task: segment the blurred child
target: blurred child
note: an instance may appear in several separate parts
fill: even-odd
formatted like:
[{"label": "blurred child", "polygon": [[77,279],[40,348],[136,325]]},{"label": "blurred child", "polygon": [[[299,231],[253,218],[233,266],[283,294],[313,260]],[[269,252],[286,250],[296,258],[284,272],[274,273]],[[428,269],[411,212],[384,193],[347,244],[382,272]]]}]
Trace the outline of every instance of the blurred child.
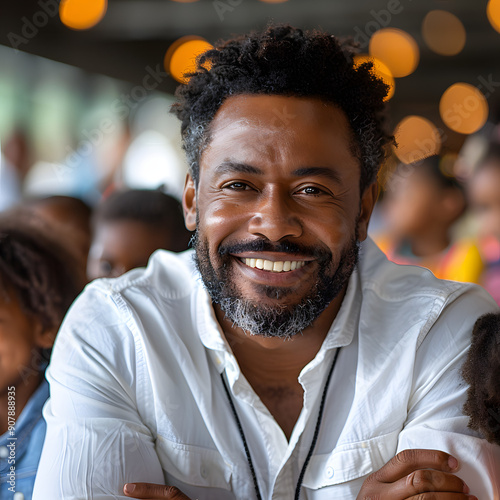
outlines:
[{"label": "blurred child", "polygon": [[3,213],[0,219],[0,496],[1,500],[31,499],[34,482],[45,434],[45,422],[42,417],[42,407],[49,394],[48,384],[44,377],[44,373],[56,333],[69,306],[83,287],[85,276],[77,274],[74,259],[54,237],[49,236],[48,227],[41,231],[22,212],[12,211]]},{"label": "blurred child", "polygon": [[67,242],[75,253],[85,270],[91,241],[91,218],[92,212],[90,207],[81,199],[68,196],[57,195],[43,198],[31,199],[24,202],[22,206],[51,225],[55,225],[57,230],[63,234]]},{"label": "blurred child", "polygon": [[486,288],[496,301],[500,305],[500,144],[492,143],[485,157],[479,164],[470,181],[469,192],[472,209],[478,224],[480,240],[480,247],[486,267],[481,278],[481,284]]},{"label": "blurred child", "polygon": [[478,282],[483,266],[479,251],[471,241],[465,240],[453,241],[452,229],[466,209],[466,201],[464,191],[455,178],[444,174],[441,168],[441,157],[433,156],[412,165],[401,165],[390,180],[383,204],[387,225],[388,237],[376,239],[378,244],[391,260],[401,264],[412,264],[427,267],[439,278],[452,280]]},{"label": "blurred child", "polygon": [[482,433],[487,440],[492,443],[500,444],[500,313],[495,314],[491,313],[480,317],[474,326],[473,337],[467,359],[463,367],[462,372],[464,379],[470,386],[467,394],[468,398],[464,408],[464,413],[470,417],[469,427]]},{"label": "blurred child", "polygon": [[130,190],[113,193],[98,206],[93,218],[93,238],[88,260],[87,275],[90,280],[102,277],[116,277],[134,268],[146,266],[150,256],[157,248],[178,252],[186,250],[192,234],[185,228],[181,204],[174,198],[158,190]]}]

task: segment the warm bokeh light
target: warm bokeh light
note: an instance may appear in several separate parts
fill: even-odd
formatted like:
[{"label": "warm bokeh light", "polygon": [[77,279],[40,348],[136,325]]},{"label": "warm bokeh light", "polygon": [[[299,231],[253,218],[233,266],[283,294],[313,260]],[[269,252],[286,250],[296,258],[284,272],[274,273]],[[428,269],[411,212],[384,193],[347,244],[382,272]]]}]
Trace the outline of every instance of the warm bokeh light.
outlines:
[{"label": "warm bokeh light", "polygon": [[106,13],[108,4],[107,0],[62,0],[59,6],[59,14],[61,22],[68,27],[75,30],[83,30],[91,28],[101,21]]},{"label": "warm bokeh light", "polygon": [[164,66],[167,72],[176,80],[181,83],[187,83],[188,79],[183,74],[191,72],[196,69],[196,58],[202,53],[214,47],[203,38],[195,36],[187,36],[179,39],[170,46],[165,55],[164,62]]},{"label": "warm bokeh light", "polygon": [[369,48],[370,55],[382,61],[389,69],[394,77],[402,77],[407,76],[414,72],[419,62],[420,54],[418,46],[413,37],[404,31],[396,28],[385,28],[377,31],[370,39]]},{"label": "warm bokeh light", "polygon": [[442,95],[439,106],[441,117],[446,125],[451,129],[462,134],[470,134],[475,132],[481,128],[486,122],[488,115],[488,104],[483,94],[475,86],[465,83],[457,83],[450,86]]},{"label": "warm bokeh light", "polygon": [[395,153],[399,160],[407,164],[415,162],[432,155],[439,153],[441,146],[441,140],[439,132],[432,122],[423,117],[415,115],[410,115],[401,120],[393,131],[398,145],[395,149]]},{"label": "warm bokeh light", "polygon": [[487,13],[488,19],[492,26],[496,31],[500,32],[500,0],[489,0],[487,7]]},{"label": "warm bokeh light", "polygon": [[395,89],[395,84],[393,76],[389,68],[383,62],[376,58],[366,54],[360,54],[354,56],[354,63],[355,67],[367,62],[372,62],[373,64],[372,71],[376,76],[380,78],[389,86],[389,90],[388,94],[383,101],[388,101],[394,95]]},{"label": "warm bokeh light", "polygon": [[422,26],[422,34],[425,42],[431,50],[440,55],[451,56],[455,55],[462,51],[466,41],[466,31],[460,19],[453,14],[449,12],[441,10],[431,10],[425,17]]}]

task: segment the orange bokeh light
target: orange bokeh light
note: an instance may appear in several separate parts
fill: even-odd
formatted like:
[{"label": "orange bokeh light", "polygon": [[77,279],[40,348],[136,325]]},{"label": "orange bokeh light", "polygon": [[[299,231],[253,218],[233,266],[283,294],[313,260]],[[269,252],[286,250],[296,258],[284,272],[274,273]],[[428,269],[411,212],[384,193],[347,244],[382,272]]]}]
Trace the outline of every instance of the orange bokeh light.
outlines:
[{"label": "orange bokeh light", "polygon": [[492,26],[496,31],[500,32],[500,0],[489,0],[487,7],[487,16],[489,21]]},{"label": "orange bokeh light", "polygon": [[395,153],[399,160],[407,164],[419,161],[429,156],[434,155],[439,153],[441,146],[441,140],[439,132],[432,122],[423,117],[415,115],[410,115],[401,120],[396,127],[394,131],[395,138],[398,145],[395,149]]},{"label": "orange bokeh light", "polygon": [[187,83],[188,79],[184,75],[187,73],[195,71],[196,67],[196,57],[205,52],[213,48],[213,46],[203,38],[196,36],[187,36],[179,39],[170,46],[165,55],[164,62],[164,66],[167,72],[176,80],[181,83]]},{"label": "orange bokeh light", "polygon": [[365,54],[354,55],[354,62],[355,68],[364,63],[372,62],[373,66],[371,71],[378,77],[382,79],[389,87],[388,95],[384,98],[384,101],[388,101],[394,95],[395,89],[395,82],[392,74],[389,68],[383,62],[376,58],[372,56]]},{"label": "orange bokeh light", "polygon": [[466,31],[460,19],[451,13],[443,10],[433,10],[426,15],[422,24],[422,34],[425,42],[431,50],[440,55],[451,56],[455,55],[462,51],[466,41]]},{"label": "orange bokeh light", "polygon": [[66,26],[75,30],[83,30],[91,28],[101,21],[106,13],[108,4],[107,0],[62,0],[59,6],[59,14],[61,22]]},{"label": "orange bokeh light", "polygon": [[475,132],[481,128],[485,123],[487,119],[489,110],[488,104],[483,94],[475,86],[465,83],[457,83],[450,86],[442,95],[439,106],[441,117],[446,125],[451,129],[462,134],[470,134]]},{"label": "orange bokeh light", "polygon": [[417,43],[411,35],[402,30],[394,28],[385,28],[377,31],[371,38],[369,44],[369,51],[371,55],[384,63],[388,67],[391,72],[393,77],[402,77],[407,76],[414,72],[419,63],[420,53]]}]

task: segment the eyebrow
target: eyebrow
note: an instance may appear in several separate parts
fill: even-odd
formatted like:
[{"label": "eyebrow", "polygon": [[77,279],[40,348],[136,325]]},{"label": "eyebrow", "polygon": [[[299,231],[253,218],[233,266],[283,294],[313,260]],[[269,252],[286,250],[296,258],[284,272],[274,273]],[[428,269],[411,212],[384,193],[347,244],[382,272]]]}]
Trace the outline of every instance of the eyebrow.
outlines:
[{"label": "eyebrow", "polygon": [[[245,163],[229,161],[225,161],[218,165],[215,170],[215,174],[222,175],[232,173],[244,173],[258,175],[264,175],[263,171],[257,167]],[[324,177],[329,179],[336,183],[342,183],[340,175],[335,171],[327,167],[302,167],[293,171],[292,175],[296,177]]]},{"label": "eyebrow", "polygon": [[243,173],[260,175],[264,174],[262,170],[254,166],[243,163],[230,161],[225,161],[218,165],[215,170],[215,174],[222,175],[230,173]]},{"label": "eyebrow", "polygon": [[292,172],[292,175],[299,177],[324,177],[329,179],[337,183],[341,184],[342,180],[339,174],[335,171],[330,168],[326,167],[302,167]]}]

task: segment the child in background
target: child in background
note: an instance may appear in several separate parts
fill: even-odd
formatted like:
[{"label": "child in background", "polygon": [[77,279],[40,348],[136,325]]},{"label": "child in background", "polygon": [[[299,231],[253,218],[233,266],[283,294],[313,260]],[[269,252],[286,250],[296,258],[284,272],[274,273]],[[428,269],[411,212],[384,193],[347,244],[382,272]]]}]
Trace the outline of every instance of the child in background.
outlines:
[{"label": "child in background", "polygon": [[489,442],[500,445],[500,313],[495,314],[491,313],[480,317],[474,327],[472,342],[462,372],[464,379],[470,386],[467,394],[468,398],[464,408],[464,413],[470,417],[469,427],[482,433]]},{"label": "child in background", "polygon": [[383,207],[388,234],[384,237],[376,238],[378,244],[391,260],[401,264],[411,264],[427,267],[439,278],[460,281],[478,282],[483,266],[479,251],[475,245],[469,240],[454,241],[452,237],[452,229],[466,209],[466,201],[463,189],[455,178],[444,174],[441,168],[442,159],[436,155],[411,165],[401,165],[390,180],[383,203]]},{"label": "child in background", "polygon": [[4,500],[31,499],[34,482],[45,434],[45,422],[42,417],[42,407],[49,395],[48,384],[44,377],[44,373],[56,333],[67,310],[84,285],[84,275],[77,275],[75,260],[59,241],[49,235],[48,227],[37,226],[21,211],[10,211],[0,215],[0,498]]},{"label": "child in background", "polygon": [[71,245],[85,269],[91,241],[91,220],[92,210],[85,202],[78,198],[67,196],[58,195],[26,200],[22,205],[29,211],[50,224],[58,226],[58,230],[65,238]]},{"label": "child in background", "polygon": [[481,277],[481,283],[500,306],[500,144],[492,142],[485,157],[479,164],[470,181],[469,190],[471,205],[478,224],[480,243],[480,247],[486,267]]},{"label": "child in background", "polygon": [[174,198],[158,190],[129,190],[113,193],[97,207],[93,219],[93,238],[88,260],[87,274],[89,280],[104,277],[116,277],[134,268],[145,267],[152,253],[158,249],[162,249],[178,252],[186,250],[192,234],[185,228],[181,204]]}]

